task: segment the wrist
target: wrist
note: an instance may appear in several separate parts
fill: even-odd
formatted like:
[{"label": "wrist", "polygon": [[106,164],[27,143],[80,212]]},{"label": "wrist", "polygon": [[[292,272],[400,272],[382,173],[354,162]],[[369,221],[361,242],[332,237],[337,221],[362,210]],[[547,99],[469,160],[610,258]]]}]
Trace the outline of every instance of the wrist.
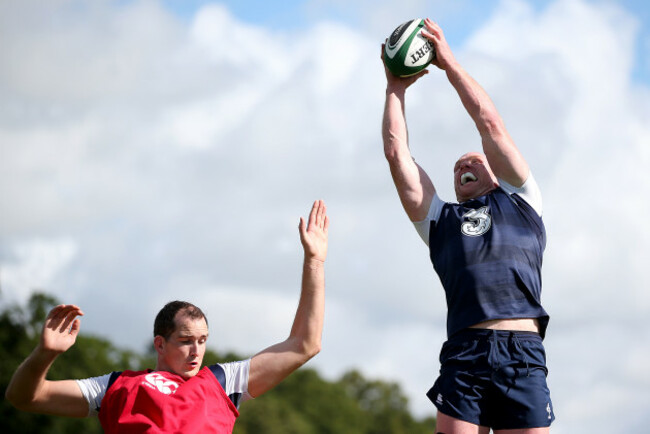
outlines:
[{"label": "wrist", "polygon": [[405,95],[406,90],[406,86],[399,82],[395,83],[396,82],[389,82],[387,85],[386,90],[386,94],[387,96],[393,94],[399,97],[401,97]]},{"label": "wrist", "polygon": [[32,352],[28,358],[29,365],[34,367],[37,369],[49,369],[49,368],[60,354],[59,352],[44,348],[40,343]]},{"label": "wrist", "polygon": [[39,343],[33,351],[32,354],[36,357],[41,360],[46,360],[50,359],[53,360],[65,351],[57,350],[45,347],[42,343]]},{"label": "wrist", "polygon": [[451,78],[452,76],[461,74],[464,71],[462,67],[459,63],[454,60],[453,61],[447,62],[447,63],[443,69],[444,69],[448,77]]},{"label": "wrist", "polygon": [[320,269],[324,268],[324,265],[325,259],[320,259],[314,256],[305,256],[304,261],[304,267],[311,269]]}]

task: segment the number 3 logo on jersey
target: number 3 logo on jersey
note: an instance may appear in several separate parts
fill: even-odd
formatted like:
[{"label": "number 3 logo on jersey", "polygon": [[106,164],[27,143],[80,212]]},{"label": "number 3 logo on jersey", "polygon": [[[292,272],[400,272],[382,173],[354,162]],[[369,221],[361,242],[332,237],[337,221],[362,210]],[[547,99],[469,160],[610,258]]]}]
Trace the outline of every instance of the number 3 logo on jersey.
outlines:
[{"label": "number 3 logo on jersey", "polygon": [[491,217],[488,212],[488,207],[485,206],[478,209],[467,211],[462,217],[468,221],[463,222],[461,226],[461,232],[468,236],[480,236],[486,233],[491,228]]}]

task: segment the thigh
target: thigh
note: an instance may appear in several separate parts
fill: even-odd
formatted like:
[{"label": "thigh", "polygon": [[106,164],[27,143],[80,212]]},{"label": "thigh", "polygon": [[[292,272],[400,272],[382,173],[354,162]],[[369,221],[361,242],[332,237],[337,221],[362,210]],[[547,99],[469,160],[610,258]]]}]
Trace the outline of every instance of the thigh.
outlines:
[{"label": "thigh", "polygon": [[445,414],[438,411],[436,421],[436,434],[488,434],[490,430],[489,427],[477,425],[472,423],[460,420]]}]

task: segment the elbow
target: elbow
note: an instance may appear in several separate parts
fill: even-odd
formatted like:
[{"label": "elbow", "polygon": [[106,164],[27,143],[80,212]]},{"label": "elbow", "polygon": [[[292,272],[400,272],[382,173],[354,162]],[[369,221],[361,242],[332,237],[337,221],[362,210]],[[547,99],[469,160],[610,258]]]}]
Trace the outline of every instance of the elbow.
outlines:
[{"label": "elbow", "polygon": [[302,356],[301,359],[302,359],[300,364],[302,365],[306,363],[318,354],[320,353],[321,349],[321,344],[320,340],[316,341],[302,341],[298,350],[298,353]]},{"label": "elbow", "polygon": [[306,353],[305,353],[308,358],[308,360],[314,357],[321,352],[322,346],[320,342],[321,341],[318,342],[313,344],[308,347]]},{"label": "elbow", "polygon": [[31,407],[30,408],[31,401],[25,399],[21,399],[14,391],[10,386],[5,393],[5,397],[6,401],[12,405],[15,409],[22,411],[30,411]]},{"label": "elbow", "polygon": [[403,166],[409,161],[413,161],[409,151],[406,147],[401,148],[397,146],[384,146],[384,156],[388,163],[391,170],[396,169]]},{"label": "elbow", "polygon": [[401,134],[397,134],[393,129],[385,129],[382,134],[383,138],[383,143],[384,155],[387,161],[392,164],[398,162],[402,158],[405,151],[408,153],[408,144],[406,136]]},{"label": "elbow", "polygon": [[7,388],[5,392],[5,400],[11,404],[14,408],[20,409],[20,403],[11,384],[7,387]]},{"label": "elbow", "polygon": [[399,155],[394,146],[385,146],[384,149],[384,155],[386,159],[391,165],[395,164],[398,160]]},{"label": "elbow", "polygon": [[393,138],[394,139],[390,133],[390,132],[384,130],[382,133],[383,145],[384,155],[386,159],[390,159],[391,154],[393,154],[395,149],[394,142]]},{"label": "elbow", "polygon": [[39,398],[39,394],[36,392],[31,393],[23,391],[19,384],[14,384],[12,379],[5,392],[5,400],[18,410],[28,412],[38,412]]}]

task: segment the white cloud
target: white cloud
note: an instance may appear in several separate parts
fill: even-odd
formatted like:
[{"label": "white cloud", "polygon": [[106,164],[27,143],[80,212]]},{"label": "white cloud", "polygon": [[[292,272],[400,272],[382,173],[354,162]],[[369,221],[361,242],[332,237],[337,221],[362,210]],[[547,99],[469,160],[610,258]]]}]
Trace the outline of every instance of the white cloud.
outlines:
[{"label": "white cloud", "polygon": [[[297,306],[297,298],[299,293],[298,276],[296,276],[296,283],[289,294],[278,294],[271,289],[267,288],[233,287],[223,287],[217,288],[209,287],[193,289],[191,295],[199,306],[204,306],[204,311],[209,318],[211,332],[210,345],[219,350],[226,351],[235,347],[244,355],[250,356],[271,345],[284,340],[288,337]],[[236,333],[232,333],[233,329],[237,329]]]},{"label": "white cloud", "polygon": [[20,303],[25,303],[28,299],[30,294],[36,291],[64,290],[60,285],[64,281],[63,274],[71,272],[67,269],[77,254],[77,247],[71,239],[34,239],[20,241],[14,244],[13,249],[4,256],[0,270],[0,280],[2,284],[2,291],[12,299]]},{"label": "white cloud", "polygon": [[[312,363],[333,378],[350,366],[402,382],[418,415],[435,412],[424,394],[438,373],[437,354],[445,334],[445,301],[425,249],[401,209],[383,157],[380,129],[384,82],[376,36],[333,22],[321,22],[299,35],[244,24],[219,5],[204,6],[189,23],[179,21],[156,2],[98,2],[85,8],[72,1],[55,3],[17,2],[1,4],[0,23],[11,44],[0,44],[0,108],[1,236],[0,265],[3,291],[25,298],[25,289],[35,284],[85,308],[84,330],[104,334],[125,346],[140,347],[150,340],[151,321],[162,304],[172,298],[192,298],[205,307],[220,336],[214,342],[248,354],[286,336],[297,300],[301,256],[296,227],[313,199],[325,198],[332,219],[328,282],[328,309],[323,351]],[[650,233],[642,220],[650,211],[642,193],[650,188],[643,171],[650,159],[650,90],[629,80],[638,22],[617,7],[572,0],[534,10],[521,0],[499,2],[492,16],[455,51],[458,58],[494,98],[515,140],[528,158],[543,191],[549,240],[544,267],[544,300],[552,317],[547,341],[557,432],[591,432],[614,421],[628,420],[630,429],[641,426],[647,396],[633,388],[650,356],[639,344],[646,339],[650,300],[644,279]],[[433,177],[443,197],[452,199],[451,168],[458,155],[481,146],[476,131],[442,72],[434,70],[408,91],[408,113],[412,153]],[[396,24],[388,8],[374,11],[374,28],[392,29]],[[610,399],[629,405],[628,415],[624,406],[607,406]],[[129,320],[116,321],[116,310]]]}]

